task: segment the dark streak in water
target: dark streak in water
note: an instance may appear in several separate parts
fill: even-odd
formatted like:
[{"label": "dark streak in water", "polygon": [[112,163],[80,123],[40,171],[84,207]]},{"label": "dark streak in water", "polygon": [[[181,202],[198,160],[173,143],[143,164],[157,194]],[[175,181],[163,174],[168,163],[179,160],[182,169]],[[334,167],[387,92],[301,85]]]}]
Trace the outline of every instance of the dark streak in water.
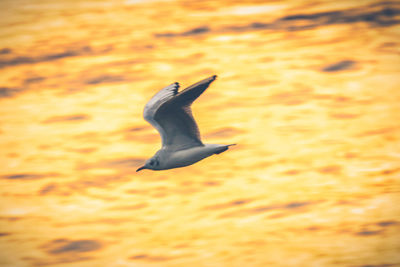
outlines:
[{"label": "dark streak in water", "polygon": [[352,68],[355,63],[354,61],[350,60],[344,60],[333,64],[331,64],[323,68],[322,67],[322,71],[327,72],[335,72]]},{"label": "dark streak in water", "polygon": [[56,184],[49,184],[45,186],[40,189],[39,194],[40,195],[45,195],[50,192],[53,191],[55,191],[53,190],[57,187]]},{"label": "dark streak in water", "polygon": [[341,171],[342,167],[338,165],[330,165],[322,167],[317,170],[319,173],[326,174],[339,174]]},{"label": "dark streak in water", "polygon": [[321,227],[317,226],[309,226],[311,227],[307,227],[306,230],[311,231],[317,231],[323,229]]},{"label": "dark streak in water", "polygon": [[[386,27],[398,24],[400,23],[400,19],[395,18],[400,14],[400,10],[393,6],[383,4],[380,6],[366,6],[359,8],[322,12],[307,14],[296,14],[282,17],[271,22],[264,22],[256,21],[247,25],[237,26],[238,25],[224,27],[218,31],[221,32],[241,32],[255,30],[274,30],[297,31],[311,29],[323,26],[338,24],[349,24],[363,22],[375,27]],[[158,33],[154,35],[157,37],[179,37],[201,34],[212,31],[208,26],[202,26],[180,33],[173,33],[169,32],[165,33]]]},{"label": "dark streak in water", "polygon": [[380,10],[372,11],[365,11],[366,7],[362,7],[358,9],[342,10],[340,11],[322,12],[311,14],[300,14],[283,17],[280,21],[308,21],[310,22],[309,26],[315,27],[324,25],[341,24],[348,24],[352,23],[363,22],[371,24],[374,26],[388,26],[400,23],[394,17],[399,14],[400,14],[400,10],[393,8],[388,7]]},{"label": "dark streak in water", "polygon": [[288,175],[296,175],[302,172],[300,170],[292,169],[284,172],[283,173],[283,174]]},{"label": "dark streak in water", "polygon": [[382,171],[381,174],[385,175],[389,175],[400,171],[400,168],[397,168],[393,169],[387,169]]},{"label": "dark streak in water", "polygon": [[47,258],[43,259],[36,257],[31,257],[29,256],[21,258],[25,261],[29,261],[31,263],[30,266],[38,267],[41,266],[53,266],[57,265],[62,264],[65,266],[66,263],[73,263],[81,261],[86,261],[91,260],[94,258],[80,255],[78,254],[74,254],[71,258],[68,254],[66,255],[62,255],[61,253],[61,255],[58,259],[46,257]]},{"label": "dark streak in water", "polygon": [[265,206],[261,206],[251,209],[251,212],[254,213],[258,213],[272,210],[277,209],[278,209],[281,207],[277,205],[267,205]]},{"label": "dark streak in water", "polygon": [[376,235],[382,232],[383,231],[377,230],[379,231],[372,231],[364,230],[356,233],[357,235],[366,236]]},{"label": "dark streak in water", "polygon": [[13,180],[25,180],[36,179],[45,178],[51,176],[58,176],[58,174],[54,173],[37,174],[33,173],[19,173],[15,174],[11,174],[2,176],[2,178]]},{"label": "dark streak in water", "polygon": [[239,199],[227,203],[217,204],[204,207],[204,209],[220,209],[229,208],[246,204],[254,200],[248,199]]},{"label": "dark streak in water", "polygon": [[210,31],[210,28],[206,26],[202,26],[202,27],[195,28],[190,30],[183,33],[182,32],[182,36],[187,36],[196,35],[208,32]]},{"label": "dark streak in water", "polygon": [[21,220],[22,218],[23,217],[9,216],[11,217],[4,216],[0,216],[0,220],[15,221]]},{"label": "dark streak in water", "polygon": [[65,122],[79,121],[88,120],[90,117],[88,115],[82,114],[73,114],[75,115],[57,116],[51,117],[44,121],[42,122],[44,123],[48,123]]},{"label": "dark streak in water", "polygon": [[0,237],[6,236],[10,235],[10,233],[0,232]]},{"label": "dark streak in water", "polygon": [[13,51],[9,48],[4,48],[0,49],[0,53],[1,55],[8,54],[9,54]]},{"label": "dark streak in water", "polygon": [[45,78],[40,76],[34,76],[36,77],[31,77],[24,80],[24,84],[28,84],[37,83],[42,81],[46,79]]},{"label": "dark streak in water", "polygon": [[210,28],[206,26],[202,26],[200,27],[194,28],[181,33],[171,33],[171,32],[155,34],[156,37],[171,37],[186,36],[190,36],[197,35],[209,32],[210,30]]},{"label": "dark streak in water", "polygon": [[38,57],[23,56],[19,56],[9,59],[4,60],[0,60],[0,68],[3,68],[12,66],[16,66],[26,64],[33,64],[37,63],[53,61],[64,58],[71,57],[79,56],[91,53],[91,49],[88,45],[83,47],[75,50],[68,50],[61,52],[38,56]]},{"label": "dark streak in water", "polygon": [[[303,201],[305,202],[293,202],[285,204],[276,204],[266,205],[250,208],[238,210],[234,210],[234,211],[223,214],[218,217],[223,218],[235,216],[245,216],[252,215],[265,212],[274,211],[292,211],[296,212],[301,209],[301,208],[315,203],[313,202]],[[280,213],[279,215],[274,217],[281,217],[286,215],[287,214]]]},{"label": "dark streak in water", "polygon": [[369,264],[365,265],[361,265],[356,267],[385,267],[396,266],[396,264],[380,264],[374,265],[376,264],[370,265],[372,264]]},{"label": "dark streak in water", "polygon": [[130,259],[133,260],[139,260],[156,261],[163,261],[170,260],[171,258],[163,256],[158,256],[143,254],[137,254],[139,255],[131,256]]},{"label": "dark streak in water", "polygon": [[[322,12],[311,14],[302,14],[292,15],[281,18],[282,21],[309,21],[311,26],[316,26],[336,24],[344,24],[349,23],[364,22],[369,23],[375,26],[387,26],[394,25],[400,22],[394,18],[396,15],[400,14],[400,10],[393,8],[388,7],[380,10],[366,12],[363,8],[346,10],[338,11]],[[311,24],[312,21],[315,24]]]},{"label": "dark streak in water", "polygon": [[144,130],[149,129],[149,127],[133,127],[129,128],[123,131],[130,132],[136,132]]},{"label": "dark streak in water", "polygon": [[125,80],[125,78],[121,76],[110,75],[106,74],[107,75],[101,75],[97,77],[89,79],[86,82],[86,84],[92,84],[109,83],[120,82]]},{"label": "dark streak in water", "polygon": [[44,246],[44,247],[48,253],[53,254],[74,253],[79,253],[93,251],[101,249],[102,247],[101,243],[95,240],[78,240],[72,241],[65,239],[57,239],[52,241],[48,244]]},{"label": "dark streak in water", "polygon": [[290,203],[284,206],[284,208],[289,209],[294,209],[305,206],[311,204],[310,202],[293,202],[291,203]]},{"label": "dark streak in water", "polygon": [[382,227],[393,226],[391,225],[396,225],[399,223],[396,221],[380,221],[382,222],[378,222],[377,225]]},{"label": "dark streak in water", "polygon": [[24,90],[18,88],[2,87],[0,87],[0,98],[7,98],[12,97]]},{"label": "dark streak in water", "polygon": [[221,185],[221,182],[217,181],[207,181],[203,183],[205,186],[217,186]]}]

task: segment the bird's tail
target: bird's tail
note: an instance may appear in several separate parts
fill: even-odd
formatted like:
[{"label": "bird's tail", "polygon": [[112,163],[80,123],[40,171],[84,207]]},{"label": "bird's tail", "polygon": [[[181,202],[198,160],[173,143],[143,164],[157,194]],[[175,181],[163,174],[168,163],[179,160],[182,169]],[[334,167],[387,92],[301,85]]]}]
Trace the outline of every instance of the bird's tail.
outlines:
[{"label": "bird's tail", "polygon": [[231,146],[237,145],[235,144],[228,144],[230,145],[225,145],[221,146],[221,148],[217,150],[214,154],[219,154],[227,150],[229,150],[227,149]]}]

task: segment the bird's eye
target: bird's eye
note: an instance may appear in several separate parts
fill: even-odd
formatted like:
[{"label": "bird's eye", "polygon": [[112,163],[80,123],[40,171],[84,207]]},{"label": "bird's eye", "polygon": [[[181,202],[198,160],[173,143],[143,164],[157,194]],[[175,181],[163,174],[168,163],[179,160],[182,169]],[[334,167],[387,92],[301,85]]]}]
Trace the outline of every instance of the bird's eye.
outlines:
[{"label": "bird's eye", "polygon": [[152,159],[149,163],[150,166],[157,166],[158,165],[158,161],[154,159]]}]

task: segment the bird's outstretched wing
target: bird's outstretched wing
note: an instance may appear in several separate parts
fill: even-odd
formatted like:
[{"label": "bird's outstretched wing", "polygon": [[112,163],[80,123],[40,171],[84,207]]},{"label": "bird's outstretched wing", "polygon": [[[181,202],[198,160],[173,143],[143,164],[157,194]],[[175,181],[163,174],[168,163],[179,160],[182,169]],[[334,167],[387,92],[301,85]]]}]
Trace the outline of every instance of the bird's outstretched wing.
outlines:
[{"label": "bird's outstretched wing", "polygon": [[191,109],[191,105],[195,99],[201,95],[216,78],[216,74],[188,87],[182,91],[178,93],[179,84],[177,83],[172,84],[164,88],[155,95],[153,97],[146,105],[144,111],[144,118],[157,129],[161,136],[162,140],[162,148],[174,151],[196,146],[202,146],[199,130],[197,125],[193,117]]}]

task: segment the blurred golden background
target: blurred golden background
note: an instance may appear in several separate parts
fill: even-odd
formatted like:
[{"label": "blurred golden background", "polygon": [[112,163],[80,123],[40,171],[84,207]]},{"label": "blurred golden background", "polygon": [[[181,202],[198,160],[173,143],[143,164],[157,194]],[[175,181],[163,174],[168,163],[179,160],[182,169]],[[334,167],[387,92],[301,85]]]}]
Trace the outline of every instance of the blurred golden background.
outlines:
[{"label": "blurred golden background", "polygon": [[[396,1],[330,1],[316,0],[258,1],[78,0],[61,1],[43,0],[1,0],[0,5],[0,187],[0,266],[75,266],[79,267],[170,266],[324,266],[385,267],[400,266],[400,183],[400,3]],[[160,88],[177,81],[184,87],[214,74],[218,74],[218,80],[194,103],[193,109],[205,143],[238,143],[224,154],[211,157],[189,167],[159,172],[146,171],[135,173],[136,169],[160,147],[159,135],[142,117],[143,106]]]}]

